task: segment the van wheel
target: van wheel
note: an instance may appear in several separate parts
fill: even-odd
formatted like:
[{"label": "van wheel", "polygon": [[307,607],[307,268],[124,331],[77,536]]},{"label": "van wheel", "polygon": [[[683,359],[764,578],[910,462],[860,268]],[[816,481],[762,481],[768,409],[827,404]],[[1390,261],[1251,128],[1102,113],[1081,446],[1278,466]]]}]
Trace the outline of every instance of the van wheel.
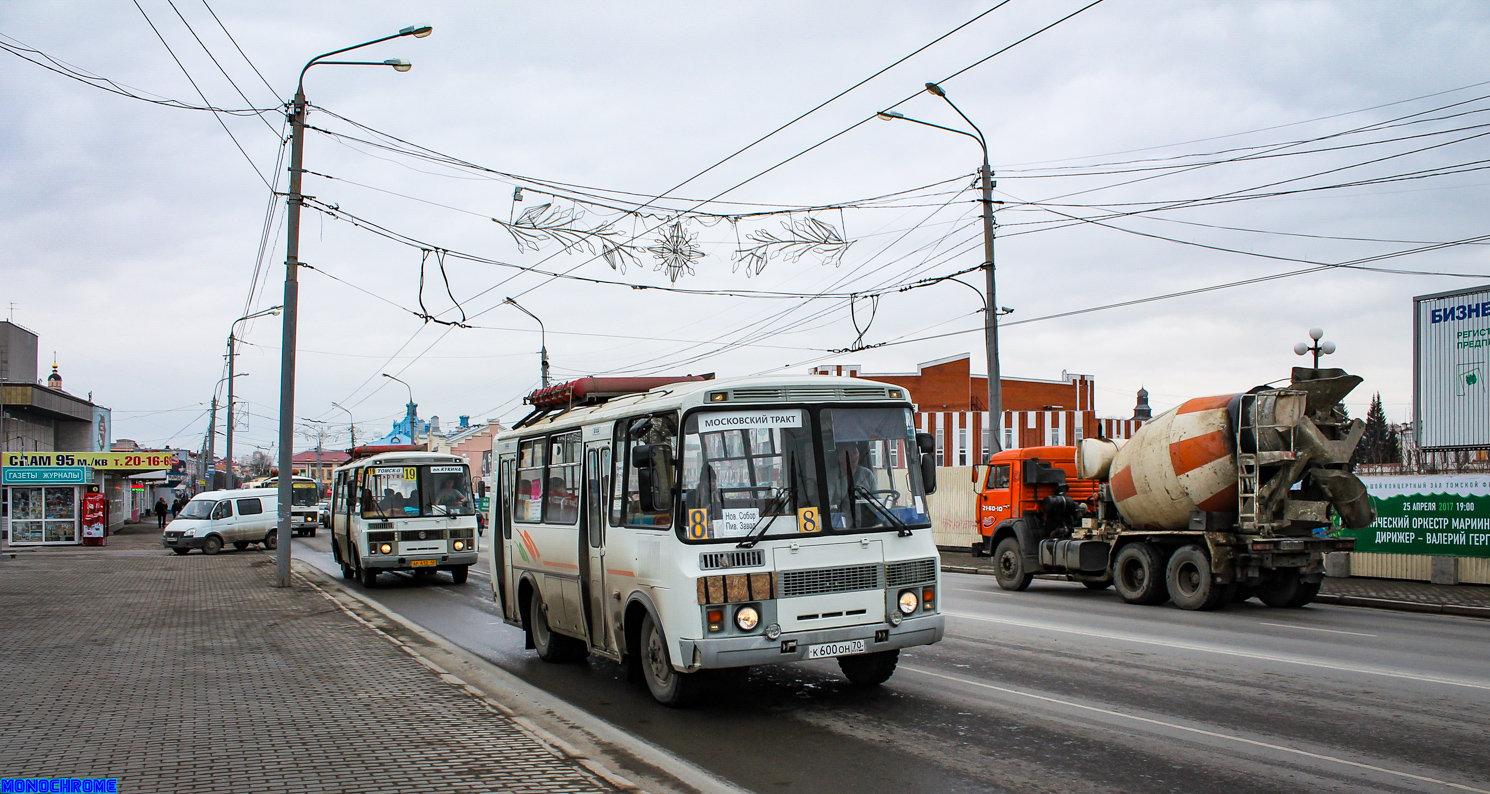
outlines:
[{"label": "van wheel", "polygon": [[203,553],[209,555],[214,555],[221,551],[223,544],[221,539],[215,536],[210,536],[204,540],[202,548]]},{"label": "van wheel", "polygon": [[172,548],[171,550],[178,555],[184,555],[188,554],[190,550],[186,548]]},{"label": "van wheel", "polygon": [[1165,561],[1160,549],[1149,543],[1138,542],[1122,547],[1113,563],[1113,582],[1118,593],[1127,603],[1143,605],[1155,605],[1163,603],[1169,596],[1165,580]]},{"label": "van wheel", "polygon": [[1030,584],[1034,575],[1024,572],[1023,556],[1017,539],[1013,537],[1006,537],[998,544],[994,554],[995,566],[995,578],[1002,589],[1009,591],[1024,591]]},{"label": "van wheel", "polygon": [[267,534],[262,542],[263,547],[268,550],[273,550],[277,549],[277,528],[276,530],[272,530]]},{"label": "van wheel", "polygon": [[675,670],[672,665],[665,637],[649,613],[644,617],[640,630],[641,657],[640,664],[645,682],[654,699],[665,706],[676,708],[688,706],[697,699],[702,690],[704,682],[698,673],[682,673]]},{"label": "van wheel", "polygon": [[898,648],[887,651],[839,657],[837,661],[841,671],[852,684],[861,687],[876,686],[884,683],[894,674],[898,660]]},{"label": "van wheel", "polygon": [[250,544],[246,541],[236,541],[232,544],[234,548],[241,551],[247,548]]},{"label": "van wheel", "polygon": [[1311,602],[1319,592],[1322,582],[1302,582],[1297,568],[1293,568],[1275,569],[1271,577],[1257,587],[1257,596],[1266,605],[1276,608],[1299,608]]},{"label": "van wheel", "polygon": [[452,568],[451,572],[453,583],[458,585],[465,584],[468,578],[468,566],[463,565]]},{"label": "van wheel", "polygon": [[1176,606],[1186,610],[1205,611],[1214,610],[1231,602],[1234,589],[1234,585],[1216,583],[1208,556],[1203,548],[1196,544],[1189,544],[1175,551],[1169,560],[1166,571],[1166,582],[1170,595]]},{"label": "van wheel", "polygon": [[534,646],[540,658],[547,662],[558,663],[577,661],[586,657],[588,652],[583,643],[573,638],[553,632],[546,618],[541,596],[535,591],[529,602],[528,625],[532,635]]}]

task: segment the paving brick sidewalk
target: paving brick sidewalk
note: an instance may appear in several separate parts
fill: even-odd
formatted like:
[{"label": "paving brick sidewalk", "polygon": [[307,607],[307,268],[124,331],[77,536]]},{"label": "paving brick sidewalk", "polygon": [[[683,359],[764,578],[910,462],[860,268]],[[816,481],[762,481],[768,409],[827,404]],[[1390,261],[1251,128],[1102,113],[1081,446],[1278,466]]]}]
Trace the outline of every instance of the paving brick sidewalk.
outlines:
[{"label": "paving brick sidewalk", "polygon": [[0,557],[0,660],[0,777],[118,777],[122,792],[489,792],[601,792],[615,790],[461,687],[453,685],[303,582],[284,590],[272,588],[272,557],[257,551],[177,557],[158,547],[159,557],[142,553],[30,554]]},{"label": "paving brick sidewalk", "polygon": [[[1490,618],[1490,586],[1468,584],[1454,585],[1437,585],[1424,582],[1351,577],[1325,579],[1317,602],[1401,609],[1412,611],[1445,612]],[[975,558],[969,553],[942,550],[941,555],[943,571],[993,573],[992,558]]]}]

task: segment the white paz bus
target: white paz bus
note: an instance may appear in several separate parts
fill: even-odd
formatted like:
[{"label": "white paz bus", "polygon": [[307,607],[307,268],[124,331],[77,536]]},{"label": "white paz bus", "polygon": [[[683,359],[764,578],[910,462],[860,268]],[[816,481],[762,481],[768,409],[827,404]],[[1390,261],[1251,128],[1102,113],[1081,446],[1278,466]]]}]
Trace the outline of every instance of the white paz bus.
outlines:
[{"label": "white paz bus", "polygon": [[498,480],[490,523],[499,529],[493,556],[493,591],[507,622],[524,628],[530,646],[549,662],[577,659],[591,653],[628,664],[663,704],[680,706],[699,695],[705,670],[834,657],[847,678],[860,685],[880,684],[893,674],[900,648],[936,643],[943,637],[944,619],[937,609],[939,567],[925,498],[936,486],[930,435],[915,433],[911,403],[900,387],[856,378],[780,376],[719,380],[708,378],[587,378],[532,393],[533,414],[493,440]]},{"label": "white paz bus", "polygon": [[416,576],[430,576],[439,571],[449,571],[455,584],[466,583],[469,566],[477,562],[476,503],[472,494],[468,466],[461,457],[424,451],[417,447],[358,447],[348,463],[335,469],[331,501],[332,551],[345,579],[359,579],[365,587],[374,587],[379,573],[408,572]]}]

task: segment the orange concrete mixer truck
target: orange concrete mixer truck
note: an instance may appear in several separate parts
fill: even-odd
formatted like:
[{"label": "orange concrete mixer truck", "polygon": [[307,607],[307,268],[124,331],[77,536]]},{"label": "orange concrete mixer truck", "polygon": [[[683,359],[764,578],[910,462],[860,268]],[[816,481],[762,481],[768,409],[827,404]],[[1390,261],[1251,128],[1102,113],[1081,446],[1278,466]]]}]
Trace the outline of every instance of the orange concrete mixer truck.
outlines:
[{"label": "orange concrete mixer truck", "polygon": [[1255,596],[1272,607],[1299,607],[1311,601],[1320,590],[1324,552],[1353,549],[1353,539],[1316,536],[1315,529],[1330,526],[1336,516],[1346,528],[1368,527],[1376,517],[1362,482],[1349,470],[1349,460],[1365,428],[1360,420],[1350,420],[1338,403],[1363,380],[1338,369],[1295,368],[1289,386],[1255,388],[1246,393],[1191,399],[1142,426],[1130,440],[1083,439],[1077,447],[1034,447],[1001,452],[974,469],[981,540],[973,546],[974,555],[994,557],[996,580],[1006,590],[1024,590],[1037,575],[1077,580],[1096,590],[1112,585],[1128,603],[1155,605],[1170,600],[1185,610],[1208,610]]}]

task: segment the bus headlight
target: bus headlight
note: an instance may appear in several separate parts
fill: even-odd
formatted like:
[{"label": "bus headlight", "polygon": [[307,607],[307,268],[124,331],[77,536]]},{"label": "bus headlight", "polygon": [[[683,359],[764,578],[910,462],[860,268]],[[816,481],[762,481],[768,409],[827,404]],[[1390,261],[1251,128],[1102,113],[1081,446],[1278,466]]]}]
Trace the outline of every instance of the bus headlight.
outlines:
[{"label": "bus headlight", "polygon": [[898,608],[901,613],[905,615],[909,615],[915,612],[920,604],[916,592],[909,590],[901,592],[898,599]]},{"label": "bus headlight", "polygon": [[453,542],[453,549],[456,551],[463,551],[465,547],[465,542],[461,540],[457,540]]},{"label": "bus headlight", "polygon": [[746,606],[738,609],[734,616],[737,627],[743,631],[751,631],[758,625],[760,617],[758,612],[754,607]]},{"label": "bus headlight", "polygon": [[383,554],[391,554],[393,550],[392,545],[388,543],[384,543],[379,546],[379,552]]}]

